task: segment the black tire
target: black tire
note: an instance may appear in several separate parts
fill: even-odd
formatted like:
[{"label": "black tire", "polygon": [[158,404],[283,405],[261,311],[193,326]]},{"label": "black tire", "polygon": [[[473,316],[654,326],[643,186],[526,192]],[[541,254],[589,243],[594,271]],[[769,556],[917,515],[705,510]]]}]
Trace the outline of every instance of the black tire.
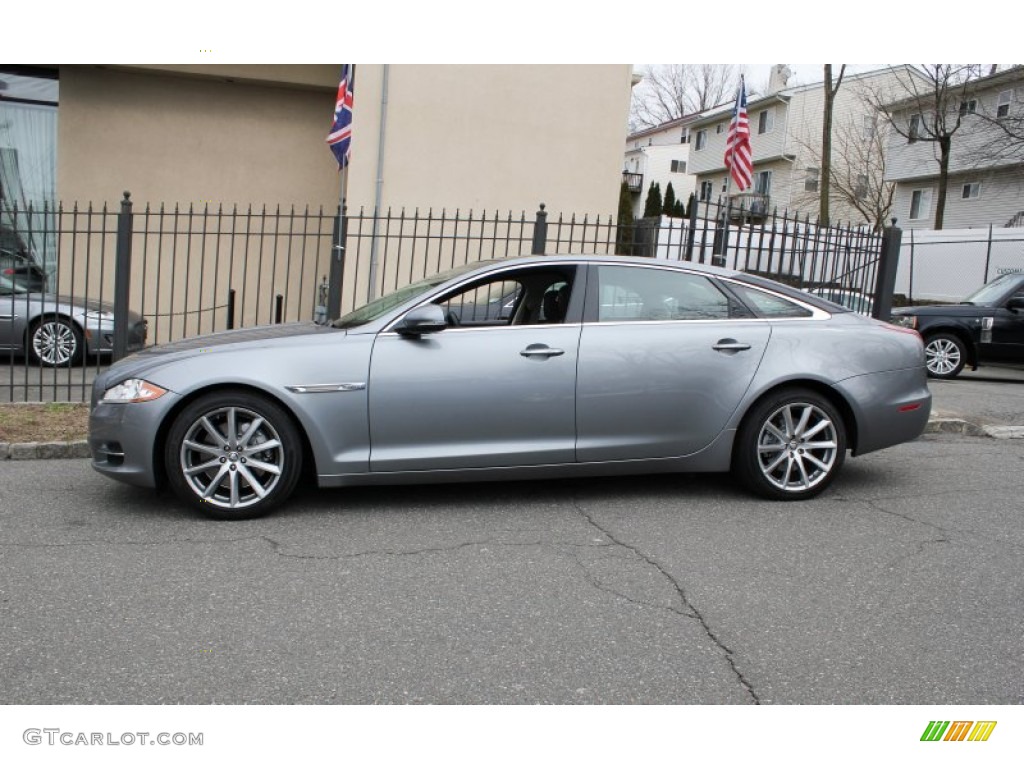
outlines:
[{"label": "black tire", "polygon": [[[298,430],[289,414],[268,398],[245,391],[224,390],[201,397],[181,411],[172,423],[164,449],[165,466],[169,485],[181,500],[209,517],[225,520],[250,519],[266,515],[290,496],[301,473],[302,463],[302,443]],[[233,441],[229,436],[232,421],[234,432]]]},{"label": "black tire", "polygon": [[84,341],[82,333],[72,321],[62,316],[44,316],[32,321],[26,339],[26,352],[33,363],[47,367],[69,367],[79,364],[84,356]]},{"label": "black tire", "polygon": [[946,333],[938,333],[925,338],[925,348],[926,366],[929,377],[939,379],[952,379],[959,375],[965,365],[967,357],[967,350],[963,341],[956,334]]},{"label": "black tire", "polygon": [[743,485],[756,495],[773,500],[800,500],[814,497],[827,488],[840,470],[845,459],[847,445],[846,430],[841,414],[828,399],[809,389],[789,388],[774,393],[759,401],[747,414],[737,434],[733,460],[733,472]]}]

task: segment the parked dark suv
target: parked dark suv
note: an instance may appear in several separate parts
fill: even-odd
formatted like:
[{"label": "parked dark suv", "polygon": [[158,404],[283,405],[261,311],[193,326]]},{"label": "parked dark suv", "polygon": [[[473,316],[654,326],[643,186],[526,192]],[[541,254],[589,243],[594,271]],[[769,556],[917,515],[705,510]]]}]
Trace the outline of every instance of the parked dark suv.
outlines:
[{"label": "parked dark suv", "polygon": [[1015,273],[1002,275],[978,289],[957,305],[907,307],[893,310],[891,321],[896,324],[917,330],[924,338],[928,373],[932,378],[953,379],[967,364],[973,369],[990,362],[1024,362],[1024,274]]}]

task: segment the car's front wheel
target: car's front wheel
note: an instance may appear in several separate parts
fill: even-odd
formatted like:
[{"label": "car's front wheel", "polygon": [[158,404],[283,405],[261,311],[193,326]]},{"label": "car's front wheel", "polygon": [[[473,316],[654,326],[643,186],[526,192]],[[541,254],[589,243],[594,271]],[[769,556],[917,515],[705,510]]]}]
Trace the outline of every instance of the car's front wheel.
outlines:
[{"label": "car's front wheel", "polygon": [[780,391],[762,400],[747,415],[737,435],[733,468],[740,481],[751,491],[762,497],[778,500],[796,500],[810,498],[822,492],[833,480],[844,462],[846,449],[846,430],[841,416],[830,401],[811,390],[794,388]]},{"label": "car's front wheel", "polygon": [[84,352],[82,334],[71,321],[63,317],[49,317],[39,318],[31,325],[28,336],[28,352],[31,360],[38,364],[50,367],[65,367],[77,364],[83,358]]},{"label": "car's front wheel", "polygon": [[293,491],[301,471],[302,447],[298,431],[289,415],[275,403],[264,397],[243,391],[222,391],[204,396],[187,406],[173,421],[165,447],[165,465],[169,483],[179,498],[210,517],[235,520],[264,516],[286,499]]},{"label": "car's front wheel", "polygon": [[962,340],[953,334],[939,333],[928,337],[925,342],[926,367],[929,376],[940,379],[951,379],[956,377],[962,370],[966,362],[966,349]]}]

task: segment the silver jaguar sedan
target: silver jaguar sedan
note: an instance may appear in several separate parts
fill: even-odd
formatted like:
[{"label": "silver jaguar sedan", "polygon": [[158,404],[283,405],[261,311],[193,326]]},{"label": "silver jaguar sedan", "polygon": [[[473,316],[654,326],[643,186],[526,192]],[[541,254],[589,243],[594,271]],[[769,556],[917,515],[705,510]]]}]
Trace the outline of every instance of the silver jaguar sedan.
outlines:
[{"label": "silver jaguar sedan", "polygon": [[[87,355],[111,354],[113,347],[114,321],[113,305],[99,301],[59,296],[38,290],[38,285],[0,274],[0,350],[26,355],[34,363],[49,367],[64,367],[80,363]],[[148,324],[139,314],[129,311],[128,350],[141,349],[146,340]]]},{"label": "silver jaguar sedan", "polygon": [[[925,427],[931,407],[921,337],[915,332],[863,317],[828,301],[752,275],[686,263],[622,257],[548,256],[473,263],[404,287],[326,325],[292,324],[224,332],[147,349],[116,364],[94,380],[89,440],[95,469],[111,478],[142,486],[169,485],[182,500],[213,518],[240,519],[263,515],[288,498],[302,477],[324,486],[437,482],[666,472],[731,471],[748,490],[772,500],[806,499],[822,492],[839,472],[848,450],[855,456],[917,438]],[[506,312],[464,311],[502,302],[514,297]]]}]

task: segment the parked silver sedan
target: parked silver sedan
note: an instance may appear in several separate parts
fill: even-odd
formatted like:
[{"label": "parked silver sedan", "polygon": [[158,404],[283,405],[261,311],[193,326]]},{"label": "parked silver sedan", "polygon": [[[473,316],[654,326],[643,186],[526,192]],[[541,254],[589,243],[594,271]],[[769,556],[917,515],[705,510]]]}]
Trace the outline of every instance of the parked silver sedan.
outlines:
[{"label": "parked silver sedan", "polygon": [[[0,350],[27,355],[32,362],[51,367],[63,367],[80,363],[86,354],[97,355],[111,352],[113,348],[114,318],[112,305],[106,303],[69,297],[62,297],[36,290],[20,281],[0,274]],[[129,312],[128,350],[142,349],[147,335],[147,322],[137,313]]]},{"label": "parked silver sedan", "polygon": [[[214,518],[239,519],[263,515],[289,497],[302,475],[323,486],[730,470],[752,492],[771,499],[806,499],[823,491],[833,481],[849,450],[855,456],[913,439],[923,432],[931,406],[919,334],[861,316],[803,292],[751,275],[685,263],[633,258],[548,256],[475,263],[409,285],[327,325],[293,324],[225,332],[143,350],[112,367],[95,379],[89,437],[94,469],[112,478],[141,486],[169,485],[181,499]],[[513,295],[510,311],[470,317],[456,308],[486,305]]]}]

